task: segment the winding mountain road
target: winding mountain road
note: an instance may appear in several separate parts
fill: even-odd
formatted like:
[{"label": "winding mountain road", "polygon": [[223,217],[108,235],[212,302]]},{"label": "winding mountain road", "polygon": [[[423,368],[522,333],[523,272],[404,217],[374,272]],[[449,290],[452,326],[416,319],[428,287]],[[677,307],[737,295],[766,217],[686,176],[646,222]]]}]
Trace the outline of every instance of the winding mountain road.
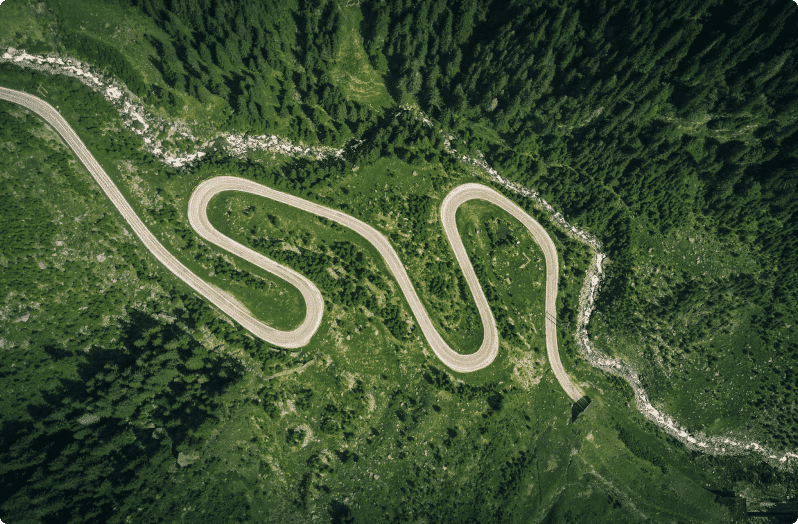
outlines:
[{"label": "winding mountain road", "polygon": [[198,293],[255,335],[269,343],[286,348],[298,348],[306,345],[318,329],[323,315],[323,298],[317,287],[304,276],[265,257],[222,234],[213,227],[207,217],[207,206],[213,196],[226,191],[246,192],[274,200],[334,221],[351,229],[365,238],[378,250],[397,281],[427,341],[444,364],[457,372],[471,372],[487,367],[498,355],[499,337],[494,317],[468,257],[456,226],[455,216],[457,208],[465,202],[476,199],[490,202],[511,214],[529,230],[544,252],[546,264],[546,290],[545,305],[547,354],[554,374],[567,395],[575,401],[585,395],[570,379],[564,370],[559,356],[556,326],[556,301],[559,270],[556,247],[542,226],[517,205],[496,191],[480,184],[464,184],[452,190],[445,198],[441,207],[442,225],[475,300],[484,329],[484,338],[478,352],[468,355],[459,354],[447,345],[436,329],[420,300],[400,259],[388,240],[374,228],[355,218],[340,212],[241,178],[223,176],[204,181],[194,190],[188,205],[189,221],[197,233],[206,240],[282,278],[299,289],[306,303],[307,311],[303,324],[291,331],[281,331],[265,325],[234,299],[195,275],[167,250],[148,229],[69,125],[52,106],[35,96],[0,87],[0,98],[23,106],[38,114],[56,130],[73,150],[143,243],[161,263]]}]

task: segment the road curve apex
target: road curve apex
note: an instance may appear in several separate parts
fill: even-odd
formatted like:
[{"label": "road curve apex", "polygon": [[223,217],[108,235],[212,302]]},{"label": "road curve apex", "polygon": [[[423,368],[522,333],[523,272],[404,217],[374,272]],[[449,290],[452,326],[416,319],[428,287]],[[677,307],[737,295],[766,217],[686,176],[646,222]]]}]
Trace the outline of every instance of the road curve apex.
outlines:
[{"label": "road curve apex", "polygon": [[324,305],[323,296],[316,286],[303,275],[268,258],[224,235],[211,224],[207,214],[207,208],[211,200],[220,193],[232,191],[249,193],[270,198],[276,191],[251,181],[236,177],[224,176],[205,180],[196,187],[189,200],[187,210],[190,225],[200,237],[282,279],[297,288],[303,297],[306,307],[305,319],[299,327],[290,331],[277,330],[257,320],[258,328],[257,334],[267,342],[284,347],[301,347],[307,344],[320,326],[323,315]]}]

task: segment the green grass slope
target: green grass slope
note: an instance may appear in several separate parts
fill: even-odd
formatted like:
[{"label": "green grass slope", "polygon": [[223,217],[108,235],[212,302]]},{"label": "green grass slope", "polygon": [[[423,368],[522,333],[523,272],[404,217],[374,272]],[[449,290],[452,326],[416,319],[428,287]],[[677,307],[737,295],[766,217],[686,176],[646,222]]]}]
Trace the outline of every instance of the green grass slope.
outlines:
[{"label": "green grass slope", "polygon": [[[144,150],[141,138],[123,129],[112,107],[77,81],[0,66],[2,84],[35,93],[40,83],[161,241],[202,277],[231,293],[264,320],[286,330],[300,322],[305,308],[295,290],[196,238],[186,220],[185,206],[196,183],[216,175],[239,175],[344,211],[378,227],[396,247],[443,337],[466,353],[478,346],[482,330],[435,214],[445,193],[462,182],[485,179],[444,151],[444,135],[462,153],[483,154],[504,176],[536,189],[571,221],[599,236],[609,256],[608,272],[589,331],[596,347],[635,366],[654,404],[692,430],[758,440],[781,452],[795,448],[795,210],[791,177],[796,165],[795,38],[785,29],[797,14],[773,2],[760,9],[734,2],[664,6],[471,2],[312,3],[169,1],[37,3],[7,0],[0,9],[0,45],[80,57],[132,83],[155,114],[187,123],[199,138],[222,132],[275,133],[298,142],[344,146],[344,156],[323,161],[258,154],[233,159],[217,151],[184,171],[166,168]],[[546,522],[741,521],[740,494],[753,503],[776,503],[794,497],[793,462],[772,468],[757,456],[714,457],[687,450],[636,414],[628,385],[590,367],[577,352],[571,329],[590,253],[522,199],[517,200],[551,232],[561,257],[560,343],[564,366],[585,386],[595,405],[570,426],[570,406],[549,370],[540,330],[542,269],[535,245],[510,219],[485,204],[471,203],[458,213],[458,224],[503,333],[500,357],[486,369],[470,375],[450,374],[427,349],[404,301],[376,254],[354,234],[256,197],[222,194],[210,207],[213,224],[240,241],[310,276],[325,296],[325,319],[310,345],[292,353],[267,347],[199,300],[139,247],[71,154],[34,116],[3,103],[3,333],[2,382],[7,391],[0,414],[0,517],[9,522],[163,520],[392,522],[533,521]],[[432,119],[429,126],[397,104],[421,107]]]}]

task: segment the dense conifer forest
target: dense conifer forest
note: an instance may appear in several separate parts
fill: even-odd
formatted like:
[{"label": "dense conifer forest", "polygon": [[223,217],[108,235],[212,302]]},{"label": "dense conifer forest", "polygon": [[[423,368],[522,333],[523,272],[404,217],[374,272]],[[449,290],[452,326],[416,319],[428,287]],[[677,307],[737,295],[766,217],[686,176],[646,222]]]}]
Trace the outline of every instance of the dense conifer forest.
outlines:
[{"label": "dense conifer forest", "polygon": [[[95,154],[130,194],[148,197],[135,205],[221,286],[235,279],[264,294],[278,284],[235,265],[191,236],[182,207],[192,182],[218,174],[242,175],[369,220],[399,212],[408,225],[387,234],[420,284],[422,298],[452,339],[470,344],[477,315],[436,223],[441,194],[473,175],[457,155],[481,156],[505,178],[541,193],[568,221],[598,237],[609,262],[589,331],[594,347],[633,366],[654,405],[695,433],[732,436],[761,443],[780,455],[798,450],[798,216],[798,6],[788,0],[635,1],[405,0],[346,2],[335,0],[118,0],[110,2],[6,0],[10,22],[0,22],[0,45],[78,58],[120,80],[156,114],[192,123],[207,117],[218,132],[280,135],[296,143],[343,148],[337,159],[231,157],[217,151],[184,170],[167,169],[141,150],[139,137],[119,129],[113,109],[79,82],[0,65],[0,85],[29,89],[42,84]],[[545,522],[740,521],[740,497],[777,504],[795,496],[795,462],[766,462],[761,455],[715,456],[689,449],[636,414],[631,388],[621,378],[596,372],[579,355],[570,332],[588,254],[547,222],[562,253],[561,345],[568,370],[596,389],[597,405],[575,426],[560,424],[571,408],[549,375],[532,328],[522,326],[518,303],[509,307],[496,261],[516,257],[505,217],[469,210],[470,247],[489,261],[474,261],[507,345],[529,351],[524,366],[506,356],[495,376],[453,375],[421,350],[406,304],[388,297],[394,284],[365,248],[328,223],[281,215],[256,200],[223,202],[214,215],[229,222],[229,232],[258,232],[248,245],[308,276],[322,289],[333,319],[323,337],[371,332],[380,337],[339,353],[340,340],[288,353],[255,340],[172,279],[136,242],[68,150],[31,115],[4,103],[0,107],[0,288],[3,292],[0,379],[5,390],[0,419],[0,518],[5,522],[190,521],[265,522],[502,522],[526,517]],[[536,389],[515,376],[526,365]],[[114,28],[120,19],[136,30]]]}]

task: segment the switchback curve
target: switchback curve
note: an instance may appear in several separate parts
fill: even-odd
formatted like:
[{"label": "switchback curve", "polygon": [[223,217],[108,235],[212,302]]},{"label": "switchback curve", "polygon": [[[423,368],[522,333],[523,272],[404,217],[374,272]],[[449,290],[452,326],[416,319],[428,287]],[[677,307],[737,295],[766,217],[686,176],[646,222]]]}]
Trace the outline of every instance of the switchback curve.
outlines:
[{"label": "switchback curve", "polygon": [[441,207],[442,225],[474,297],[484,328],[484,340],[478,351],[469,355],[459,354],[447,345],[433,325],[414,288],[404,267],[394,249],[383,235],[370,226],[346,214],[264,186],[248,180],[234,177],[219,177],[204,181],[194,191],[188,205],[189,221],[200,236],[284,279],[297,287],[303,295],[307,308],[305,321],[293,331],[280,331],[266,325],[255,318],[238,302],[204,281],[188,269],[156,239],[69,125],[53,107],[36,96],[0,87],[0,98],[19,104],[35,112],[44,119],[63,137],[143,243],[161,263],[197,292],[258,337],[270,343],[287,348],[297,348],[307,344],[320,325],[323,312],[323,300],[318,289],[305,277],[247,248],[218,232],[207,218],[207,206],[212,196],[225,191],[241,191],[263,196],[332,220],[357,232],[373,245],[380,253],[399,284],[421,329],[436,355],[451,369],[461,372],[472,372],[488,366],[498,354],[499,339],[495,321],[457,230],[455,216],[458,207],[467,201],[478,199],[488,201],[510,213],[526,227],[543,250],[546,262],[546,296],[545,301],[547,353],[552,370],[568,396],[575,401],[584,395],[564,371],[559,355],[556,326],[556,300],[559,271],[556,247],[542,226],[517,205],[496,191],[480,184],[465,184],[454,189],[445,197]]}]

